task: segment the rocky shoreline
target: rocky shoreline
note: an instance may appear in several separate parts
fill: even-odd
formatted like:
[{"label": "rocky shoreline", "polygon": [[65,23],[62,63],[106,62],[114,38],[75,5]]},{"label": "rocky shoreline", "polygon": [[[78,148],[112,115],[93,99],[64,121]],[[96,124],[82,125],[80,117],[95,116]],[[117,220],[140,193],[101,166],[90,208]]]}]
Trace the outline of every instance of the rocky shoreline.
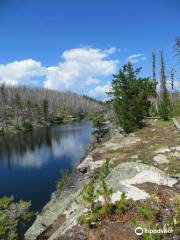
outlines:
[{"label": "rocky shoreline", "polygon": [[[157,156],[160,152],[168,157],[175,153],[177,161],[179,161],[180,147],[177,145],[179,141],[179,133],[171,126],[165,126],[164,131],[169,128],[170,131],[176,134],[176,141],[172,142],[169,135],[166,141],[160,137],[163,130],[158,124],[156,127],[156,120],[152,120],[151,126],[139,132],[125,136],[116,131],[110,139],[89,152],[85,158],[77,167],[76,171],[73,172],[70,178],[65,185],[63,190],[60,194],[56,193],[53,194],[51,200],[46,205],[36,219],[32,226],[28,230],[25,235],[25,240],[46,239],[54,240],[61,239],[78,239],[73,236],[74,227],[80,226],[78,224],[78,217],[85,212],[88,206],[83,206],[77,203],[76,200],[84,186],[89,182],[91,178],[95,176],[105,161],[109,158],[113,165],[113,169],[107,179],[108,185],[112,187],[114,191],[112,197],[112,201],[116,201],[122,192],[126,192],[127,196],[135,201],[142,199],[150,198],[150,183],[154,186],[162,186],[169,191],[169,188],[173,190],[175,195],[179,188],[179,177],[173,178],[170,175],[166,170],[169,165],[169,162],[164,163],[153,161],[153,155]],[[165,143],[174,144],[166,147],[166,151],[161,151],[164,147],[158,143],[159,139]],[[142,153],[147,147],[149,151],[147,155],[149,161],[141,157]],[[149,183],[145,190],[138,185]],[[87,239],[82,237],[81,239]]]}]

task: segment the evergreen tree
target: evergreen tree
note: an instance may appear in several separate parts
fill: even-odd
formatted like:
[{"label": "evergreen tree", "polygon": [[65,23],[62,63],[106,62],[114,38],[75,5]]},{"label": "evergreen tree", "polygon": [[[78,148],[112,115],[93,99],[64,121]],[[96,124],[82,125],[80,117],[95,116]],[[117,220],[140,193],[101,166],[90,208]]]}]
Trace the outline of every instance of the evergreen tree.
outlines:
[{"label": "evergreen tree", "polygon": [[165,66],[164,62],[163,53],[161,50],[161,77],[160,94],[160,100],[159,113],[161,118],[166,121],[167,119],[168,121],[170,110],[170,101],[168,92],[166,84]]},{"label": "evergreen tree", "polygon": [[103,113],[95,113],[92,118],[93,126],[96,129],[92,132],[92,136],[93,134],[95,138],[98,143],[102,141],[100,140],[104,137],[108,130],[107,131],[106,125],[106,121]]},{"label": "evergreen tree", "polygon": [[112,82],[112,90],[108,94],[112,96],[112,102],[116,111],[117,119],[118,124],[127,132],[132,132],[135,128],[140,128],[144,125],[143,122],[144,117],[148,115],[148,112],[151,105],[150,97],[155,96],[155,84],[148,78],[144,78],[138,77],[139,71],[140,73],[141,68],[133,69],[132,65],[129,61],[129,63],[124,65],[122,69],[119,71],[118,75],[114,75],[114,78]]}]

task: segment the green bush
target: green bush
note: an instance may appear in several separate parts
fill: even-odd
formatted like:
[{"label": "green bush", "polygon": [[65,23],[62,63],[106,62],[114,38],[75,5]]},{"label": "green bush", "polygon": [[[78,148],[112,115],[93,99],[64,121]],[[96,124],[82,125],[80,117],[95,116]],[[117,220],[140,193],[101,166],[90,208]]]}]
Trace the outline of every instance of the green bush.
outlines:
[{"label": "green bush", "polygon": [[116,212],[120,213],[124,213],[123,214],[127,212],[130,208],[132,204],[132,202],[129,198],[128,200],[127,197],[125,193],[123,191],[119,200],[115,202]]},{"label": "green bush", "polygon": [[61,192],[62,191],[65,184],[69,178],[70,176],[70,174],[68,170],[65,170],[61,172],[61,176],[60,180],[56,183],[56,188],[57,192]]},{"label": "green bush", "polygon": [[171,113],[169,114],[173,117],[176,116],[180,116],[180,101],[178,101],[174,103],[171,109]]},{"label": "green bush", "polygon": [[92,118],[93,127],[95,128],[92,132],[92,134],[95,138],[97,143],[101,142],[102,139],[108,131],[106,124],[106,119],[105,121],[104,113],[100,112],[102,113],[97,113],[93,114],[91,120]]},{"label": "green bush", "polygon": [[31,203],[29,202],[19,201],[21,202],[15,203],[13,201],[13,197],[4,197],[0,199],[0,239],[5,240],[17,240],[18,238],[18,227],[20,222],[23,221],[30,221],[34,215],[34,213],[30,212],[29,209],[31,205]]},{"label": "green bush", "polygon": [[[108,187],[107,183],[106,182],[106,178],[110,172],[111,166],[110,167],[110,162],[107,160],[104,164],[101,169],[99,178],[98,185],[96,188],[94,185],[94,180],[90,181],[83,189],[80,196],[81,196],[81,201],[79,201],[79,203],[88,204],[90,204],[90,208],[88,212],[81,215],[78,220],[80,224],[85,224],[83,223],[89,224],[90,227],[96,227],[100,224],[102,220],[111,220],[111,216],[115,214],[121,213],[125,213],[131,206],[131,201],[127,199],[125,193],[122,193],[119,201],[116,201],[115,205],[111,201],[111,196],[113,192],[113,189]],[[97,201],[97,196],[101,196],[104,200],[101,202]]]}]

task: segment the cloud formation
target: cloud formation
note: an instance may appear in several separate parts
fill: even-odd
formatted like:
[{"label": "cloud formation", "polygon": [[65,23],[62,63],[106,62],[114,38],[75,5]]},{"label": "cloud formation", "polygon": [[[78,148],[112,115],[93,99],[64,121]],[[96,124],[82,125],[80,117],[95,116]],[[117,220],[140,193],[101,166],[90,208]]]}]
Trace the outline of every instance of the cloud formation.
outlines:
[{"label": "cloud formation", "polygon": [[144,54],[138,53],[139,54],[134,54],[129,56],[127,59],[127,61],[133,63],[137,63],[137,62],[146,60],[146,56],[145,58]]},{"label": "cloud formation", "polygon": [[36,61],[31,59],[26,59],[28,60],[17,61],[7,64],[0,64],[0,84],[4,83],[8,85],[18,85],[27,84],[30,79],[34,77],[38,77],[42,76],[46,74],[46,69],[42,66],[41,62]]},{"label": "cloud formation", "polygon": [[89,91],[89,95],[94,98],[96,98],[106,100],[107,96],[106,91],[107,93],[110,89],[110,82],[107,83],[107,84],[100,86],[102,85],[98,86],[97,86],[93,89]]},{"label": "cloud formation", "polygon": [[94,84],[98,84],[100,80],[99,81],[99,77],[103,76],[107,76],[112,74],[116,71],[116,67],[118,62],[117,60],[107,60],[106,58],[114,52],[116,48],[111,48],[103,51],[103,50],[91,48],[77,48],[66,51],[62,54],[63,62],[58,64],[60,65],[55,67],[51,67],[47,68],[48,73],[44,85],[47,88],[55,89],[68,90],[72,89],[76,91],[80,88]]},{"label": "cloud formation", "polygon": [[38,84],[38,78],[43,76],[43,84],[45,88],[66,91],[82,92],[81,89],[87,87],[90,89],[95,88],[89,93],[95,97],[104,95],[102,94],[104,88],[105,90],[105,86],[101,86],[101,82],[103,77],[111,76],[112,74],[116,72],[118,60],[110,59],[110,56],[118,50],[114,47],[104,50],[96,48],[86,47],[81,47],[83,48],[78,48],[67,50],[62,53],[61,60],[59,64],[55,66],[44,67],[41,62],[31,59],[27,59],[19,61],[15,61],[7,64],[0,64],[0,84],[4,83],[8,85],[27,85]]}]

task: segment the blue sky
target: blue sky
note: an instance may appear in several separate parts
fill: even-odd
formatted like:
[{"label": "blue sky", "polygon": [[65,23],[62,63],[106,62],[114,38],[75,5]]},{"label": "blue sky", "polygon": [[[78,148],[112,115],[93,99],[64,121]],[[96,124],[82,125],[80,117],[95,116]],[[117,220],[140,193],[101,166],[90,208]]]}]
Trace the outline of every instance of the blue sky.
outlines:
[{"label": "blue sky", "polygon": [[174,56],[173,45],[174,40],[180,33],[180,0],[127,0],[125,1],[117,0],[28,0],[0,0],[0,83],[4,82],[8,84],[20,85],[24,84],[34,86],[46,87],[59,90],[69,90],[87,94],[101,99],[105,97],[104,93],[108,88],[113,75],[129,58],[137,66],[143,66],[142,75],[151,76],[151,53],[152,47],[156,49],[157,57],[159,62],[159,51],[163,48],[168,74],[171,64],[175,66],[178,75],[178,69],[177,60]]}]

